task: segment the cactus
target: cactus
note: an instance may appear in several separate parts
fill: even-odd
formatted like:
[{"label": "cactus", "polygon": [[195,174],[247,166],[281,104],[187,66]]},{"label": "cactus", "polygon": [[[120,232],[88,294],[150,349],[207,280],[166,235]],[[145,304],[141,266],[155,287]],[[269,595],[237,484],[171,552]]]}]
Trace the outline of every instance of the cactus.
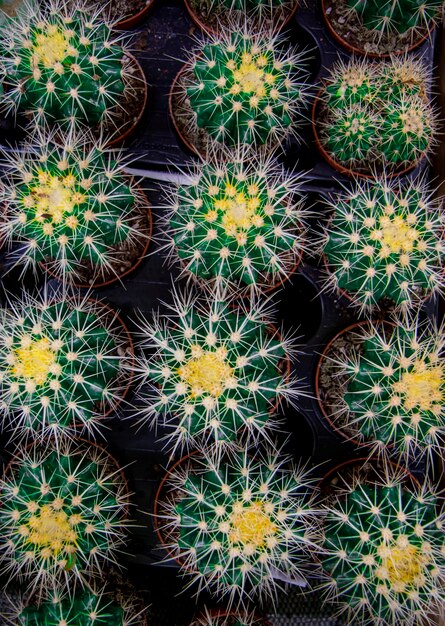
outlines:
[{"label": "cactus", "polygon": [[114,560],[114,554],[125,538],[127,497],[125,483],[108,454],[100,448],[63,442],[56,448],[34,446],[18,453],[1,482],[0,537],[1,569],[12,578],[18,577],[32,590],[42,591],[52,585],[60,583],[72,585],[76,579],[83,580],[86,574],[101,572],[101,562]]},{"label": "cactus", "polygon": [[334,215],[325,233],[324,251],[331,272],[328,281],[336,288],[345,289],[361,308],[371,308],[384,298],[405,309],[420,303],[424,297],[443,289],[443,222],[437,201],[432,200],[432,192],[421,179],[409,183],[391,182],[376,179],[355,185],[352,191],[345,193],[329,203]]},{"label": "cactus", "polygon": [[128,340],[116,327],[115,314],[109,309],[84,297],[67,298],[62,294],[35,298],[26,293],[20,298],[9,301],[9,308],[0,311],[0,408],[4,421],[9,424],[15,436],[30,436],[45,439],[51,437],[72,436],[80,427],[91,432],[108,407],[114,408],[122,398],[126,387],[124,382],[128,375],[124,374],[125,356]]},{"label": "cactus", "polygon": [[283,48],[282,37],[261,31],[253,35],[246,26],[245,30],[226,31],[199,44],[193,52],[187,65],[190,75],[180,89],[185,89],[183,108],[176,114],[184,116],[190,127],[194,125],[205,130],[210,139],[231,146],[242,144],[259,146],[266,144],[270,146],[280,141],[290,133],[295,135],[295,124],[302,119],[301,111],[306,102],[306,87],[304,83],[306,76],[305,55],[288,48]]},{"label": "cactus", "polygon": [[1,199],[5,204],[6,218],[0,226],[0,237],[14,246],[11,255],[15,263],[35,269],[40,262],[53,274],[65,282],[90,284],[116,278],[122,264],[120,250],[135,250],[147,236],[148,226],[143,227],[140,208],[146,201],[136,186],[123,171],[124,163],[122,156],[114,151],[107,150],[90,135],[79,136],[65,135],[63,145],[58,144],[52,135],[41,134],[34,138],[21,155],[9,155],[4,159],[8,174],[3,180]]},{"label": "cactus", "polygon": [[302,252],[304,233],[304,198],[301,193],[299,175],[285,173],[284,169],[272,158],[252,157],[244,160],[239,154],[232,154],[229,162],[220,163],[216,158],[212,158],[195,167],[191,174],[191,184],[177,186],[170,200],[170,213],[167,218],[167,237],[174,256],[178,256],[187,270],[200,279],[211,280],[223,279],[238,286],[247,286],[255,290],[285,280],[296,264]]},{"label": "cactus", "polygon": [[236,611],[232,612],[221,610],[210,611],[206,608],[203,613],[196,618],[192,623],[191,626],[266,626],[269,624],[265,620],[253,613],[246,611]]},{"label": "cactus", "polygon": [[142,347],[149,350],[135,368],[142,380],[141,393],[144,405],[138,408],[138,414],[143,413],[142,420],[168,427],[167,441],[175,447],[195,446],[205,442],[232,445],[236,443],[239,431],[247,432],[253,439],[269,439],[269,431],[277,427],[276,420],[270,417],[282,397],[291,400],[297,395],[296,382],[280,370],[281,361],[294,355],[293,342],[274,333],[270,325],[267,303],[250,306],[242,305],[234,311],[221,295],[200,300],[192,296],[186,297],[174,293],[174,302],[171,308],[171,315],[157,316],[151,324],[145,321],[141,324]]},{"label": "cactus", "polygon": [[111,123],[119,112],[124,92],[131,89],[130,82],[131,72],[125,61],[122,35],[116,35],[99,14],[88,16],[80,7],[71,9],[52,0],[46,9],[29,4],[26,11],[22,12],[14,19],[10,19],[2,25],[0,41],[0,61],[5,89],[4,107],[15,111],[20,110],[29,115],[37,125],[46,124],[101,126]]},{"label": "cactus", "polygon": [[421,62],[404,59],[378,64],[355,60],[335,66],[320,94],[318,120],[320,142],[331,157],[341,165],[362,172],[383,172],[389,170],[397,172],[416,163],[434,145],[437,117],[433,108],[426,98],[428,82],[426,68]]},{"label": "cactus", "polygon": [[170,472],[165,489],[172,490],[170,496],[165,495],[158,518],[171,540],[165,547],[181,561],[183,573],[190,575],[200,590],[207,589],[226,600],[230,608],[234,602],[238,607],[248,598],[274,598],[281,585],[276,573],[292,579],[303,580],[311,566],[309,554],[314,547],[318,531],[317,510],[313,507],[311,482],[305,470],[286,467],[288,459],[281,453],[269,449],[262,452],[256,450],[252,459],[246,451],[234,453],[220,463],[208,455],[193,457],[191,462]]},{"label": "cactus", "polygon": [[338,603],[340,609],[346,613],[348,624],[391,626],[398,624],[406,626],[427,622],[427,614],[435,615],[435,609],[444,603],[445,548],[443,531],[445,520],[442,503],[429,484],[406,484],[406,474],[388,467],[373,478],[360,478],[359,473],[352,481],[344,480],[343,488],[327,502],[324,523],[324,539],[321,559],[323,567],[328,576],[327,596]]}]

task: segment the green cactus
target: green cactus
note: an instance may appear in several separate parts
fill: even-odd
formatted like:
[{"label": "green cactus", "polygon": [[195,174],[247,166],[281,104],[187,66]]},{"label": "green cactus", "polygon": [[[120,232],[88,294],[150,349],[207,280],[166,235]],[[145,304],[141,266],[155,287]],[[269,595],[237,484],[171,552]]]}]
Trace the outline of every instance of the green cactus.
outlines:
[{"label": "green cactus", "polygon": [[311,566],[310,551],[314,547],[317,534],[317,512],[311,500],[312,486],[305,471],[284,467],[288,459],[279,452],[268,450],[261,452],[257,450],[253,459],[246,451],[234,453],[220,462],[208,456],[194,456],[192,462],[172,471],[168,477],[166,489],[172,492],[169,500],[167,494],[160,510],[159,524],[164,525],[172,539],[167,545],[168,550],[181,559],[183,574],[190,575],[200,590],[207,589],[219,596],[227,598],[228,606],[255,597],[274,597],[281,585],[274,573],[302,581]]},{"label": "green cactus", "polygon": [[129,84],[131,73],[124,62],[123,36],[114,34],[109,25],[97,14],[91,17],[80,9],[72,9],[51,1],[46,9],[30,5],[14,19],[10,18],[1,26],[0,49],[0,61],[5,89],[4,107],[25,112],[38,124],[77,124],[96,126],[111,122],[118,112],[124,91],[131,88]]},{"label": "green cactus", "polygon": [[199,444],[204,441],[234,446],[241,431],[256,439],[270,439],[269,431],[278,426],[272,415],[279,401],[284,398],[291,400],[298,394],[296,382],[279,368],[283,360],[294,354],[293,340],[275,335],[270,325],[270,317],[265,304],[241,305],[234,311],[221,295],[201,300],[174,294],[174,302],[171,308],[171,315],[156,317],[152,323],[141,322],[142,347],[149,350],[135,368],[142,380],[141,394],[144,406],[138,408],[139,415],[143,411],[143,419],[154,425],[161,423],[169,429],[166,438],[175,448]]},{"label": "green cactus", "polygon": [[378,450],[388,450],[391,445],[395,446],[395,451],[407,461],[442,447],[445,430],[445,366],[443,360],[444,336],[428,326],[422,326],[415,322],[398,322],[397,326],[389,328],[371,324],[362,327],[358,334],[361,341],[361,349],[358,355],[341,363],[339,369],[348,376],[349,381],[344,399],[347,406],[347,421],[339,427],[349,427],[358,432],[359,438],[376,446]]},{"label": "green cactus", "polygon": [[304,199],[301,194],[299,177],[294,174],[286,174],[273,158],[254,157],[244,160],[233,154],[231,160],[222,164],[214,157],[193,168],[191,184],[177,186],[171,198],[171,212],[167,219],[167,237],[174,256],[179,257],[186,270],[200,279],[211,280],[223,279],[238,287],[246,285],[255,290],[272,285],[287,278],[301,256],[304,236]]},{"label": "green cactus", "polygon": [[101,573],[103,562],[113,560],[115,552],[124,541],[126,524],[127,492],[125,483],[111,458],[104,450],[90,445],[62,442],[57,448],[33,446],[19,452],[1,482],[0,536],[1,570],[12,578],[19,577],[29,589],[42,591],[55,584],[63,583],[72,585],[76,579],[83,580],[87,574]]},{"label": "green cactus", "polygon": [[357,105],[348,108],[342,108],[334,110],[330,118],[329,129],[325,128],[324,148],[343,164],[353,167],[360,164],[374,161],[375,149],[375,138],[379,131],[379,119],[369,106]]},{"label": "green cactus", "polygon": [[422,180],[416,180],[408,183],[392,182],[377,179],[356,184],[352,191],[344,193],[328,203],[334,213],[332,220],[326,229],[324,249],[330,271],[329,282],[333,287],[346,290],[359,306],[365,308],[377,305],[383,298],[388,299],[400,307],[408,308],[420,303],[424,297],[443,289],[443,222],[437,202],[432,199],[432,192]]},{"label": "green cactus", "polygon": [[191,110],[182,114],[189,118],[189,124],[196,123],[199,128],[205,129],[210,138],[230,146],[241,144],[261,146],[265,144],[272,145],[282,140],[286,135],[295,133],[295,124],[302,119],[301,111],[306,102],[305,69],[305,55],[288,48],[283,48],[282,37],[261,32],[254,34],[246,30],[228,31],[204,41],[193,51],[188,65],[190,76],[184,85]]},{"label": "green cactus", "polygon": [[128,376],[123,374],[128,355],[128,338],[116,326],[114,313],[100,304],[81,297],[66,298],[63,294],[35,298],[26,293],[19,298],[11,300],[8,308],[0,311],[0,409],[3,421],[13,430],[15,436],[28,436],[44,439],[51,437],[70,436],[79,429],[93,430],[104,413],[118,404],[123,396]]},{"label": "green cactus", "polygon": [[347,624],[386,626],[402,625],[407,626],[428,622],[427,615],[432,616],[445,601],[444,583],[445,571],[444,515],[441,501],[429,485],[407,484],[405,473],[386,468],[378,478],[359,478],[344,480],[344,487],[327,501],[324,522],[324,541],[320,559],[328,577],[327,596],[339,604],[339,608],[347,614]]},{"label": "green cactus", "polygon": [[0,226],[0,238],[12,245],[11,259],[17,264],[35,268],[42,262],[50,272],[65,282],[91,284],[119,277],[120,266],[119,248],[123,246],[133,250],[147,237],[148,227],[143,232],[139,207],[144,203],[144,198],[123,170],[124,162],[120,154],[106,149],[89,135],[64,137],[63,145],[55,142],[54,137],[43,134],[34,137],[21,156],[8,155],[5,161],[7,175],[3,179],[1,198],[5,205],[6,218]]}]

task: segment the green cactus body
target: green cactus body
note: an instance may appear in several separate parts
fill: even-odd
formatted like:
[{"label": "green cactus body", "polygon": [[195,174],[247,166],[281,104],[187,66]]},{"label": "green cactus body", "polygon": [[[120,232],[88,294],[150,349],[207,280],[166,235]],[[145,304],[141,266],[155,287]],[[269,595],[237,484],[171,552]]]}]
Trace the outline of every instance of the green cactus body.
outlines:
[{"label": "green cactus body", "polygon": [[373,153],[375,149],[374,142],[375,137],[378,132],[378,127],[379,121],[370,109],[360,105],[351,108],[339,109],[335,111],[331,121],[329,133],[326,137],[325,146],[328,151],[333,153],[340,162],[353,166],[354,164],[361,163],[373,160]]},{"label": "green cactus body", "polygon": [[[176,446],[195,445],[203,440],[235,445],[239,431],[243,429],[254,438],[269,438],[269,431],[276,423],[270,415],[281,398],[291,398],[297,394],[295,382],[280,371],[280,362],[293,351],[291,341],[273,335],[263,306],[233,311],[228,304],[217,297],[202,301],[191,298],[187,301],[175,297],[171,318],[156,319],[152,325],[145,323],[142,327],[142,345],[150,349],[147,355],[136,368],[143,380],[141,391],[146,406],[144,418],[158,424],[161,420],[169,429],[168,440]],[[146,391],[146,383],[150,384],[152,391]]]},{"label": "green cactus body", "polygon": [[271,160],[261,161],[253,157],[247,161],[233,161],[219,166],[213,160],[198,167],[193,184],[176,188],[172,213],[168,219],[168,235],[175,252],[188,270],[199,278],[208,280],[225,279],[231,283],[247,285],[256,288],[285,279],[297,262],[303,245],[303,197],[298,198],[299,182],[297,176],[287,176],[279,166]]},{"label": "green cactus body", "polygon": [[356,481],[327,505],[327,515],[324,522],[324,541],[321,559],[323,567],[330,578],[329,597],[337,601],[343,610],[348,613],[348,623],[364,625],[392,626],[399,623],[408,626],[420,623],[430,610],[433,616],[435,603],[439,605],[444,601],[443,583],[445,572],[444,515],[438,509],[439,501],[429,487],[405,487],[403,474],[384,479],[376,483]]},{"label": "green cactus body", "polygon": [[358,430],[365,441],[374,441],[384,448],[394,444],[397,452],[407,458],[418,456],[440,446],[445,430],[444,402],[445,390],[445,368],[442,357],[444,340],[442,334],[432,333],[430,328],[419,328],[418,324],[399,324],[389,332],[382,332],[382,328],[372,326],[363,331],[363,342],[362,351],[358,359],[344,364],[349,380],[345,401],[350,411],[349,422]]},{"label": "green cactus body", "polygon": [[332,72],[330,79],[326,84],[325,89],[326,104],[330,107],[340,109],[344,107],[348,109],[355,106],[371,102],[375,97],[374,79],[375,67],[371,64],[364,62],[355,61],[354,63],[346,64],[340,62]]},{"label": "green cactus body", "polygon": [[346,290],[361,307],[375,306],[383,298],[388,298],[398,306],[409,307],[419,303],[423,297],[442,289],[443,232],[441,216],[436,204],[431,198],[431,193],[423,183],[415,181],[406,184],[374,180],[359,185],[352,191],[330,204],[335,214],[327,229],[324,250],[331,273],[329,280],[338,288]]},{"label": "green cactus body", "polygon": [[122,37],[117,37],[101,17],[89,18],[82,10],[73,10],[70,14],[59,7],[50,6],[48,10],[29,6],[26,12],[22,12],[16,19],[4,22],[0,40],[0,56],[6,90],[5,105],[29,113],[36,122],[48,124],[63,124],[72,123],[96,126],[116,114],[116,106],[126,87],[127,73],[123,65],[124,50],[121,45]]},{"label": "green cactus body", "polygon": [[254,36],[246,32],[232,32],[205,42],[194,51],[190,64],[192,75],[187,83],[186,91],[199,128],[204,128],[212,139],[233,146],[238,144],[259,145],[276,143],[294,129],[298,113],[306,101],[303,79],[305,72],[303,55],[279,49],[280,40],[279,36],[267,37],[263,35]]},{"label": "green cactus body", "polygon": [[398,164],[415,162],[428,150],[429,140],[433,133],[433,126],[429,108],[421,99],[415,98],[413,102],[410,97],[395,103],[388,103],[383,112],[382,135],[385,139],[381,146],[381,152],[386,162]]},{"label": "green cactus body", "polygon": [[440,10],[443,6],[442,0],[389,0],[347,0],[348,6],[356,12],[366,29],[377,31],[376,35],[383,31],[389,34],[403,34],[412,30],[412,36],[422,28],[430,28],[432,24],[438,17]]},{"label": "green cactus body", "polygon": [[115,465],[102,449],[64,444],[56,448],[31,447],[19,454],[1,482],[1,493],[2,505],[0,513],[2,568],[13,576],[17,576],[34,589],[42,589],[57,582],[82,579],[86,573],[101,572],[101,562],[112,559],[115,551],[124,540],[126,500],[126,486]]},{"label": "green cactus body", "polygon": [[9,156],[6,162],[8,174],[4,183],[2,198],[6,205],[7,218],[0,227],[4,238],[14,246],[10,256],[18,264],[35,266],[42,261],[49,271],[66,282],[86,283],[115,277],[119,267],[116,251],[124,242],[130,249],[146,236],[139,225],[140,215],[136,208],[142,201],[135,186],[123,172],[123,162],[119,156],[98,146],[93,148],[86,143],[85,138],[69,139],[63,147],[53,143],[49,137],[44,135],[33,142],[23,157]]},{"label": "green cactus body", "polygon": [[[264,457],[256,451],[254,460],[241,453],[236,453],[220,463],[201,457],[194,458],[192,467],[179,469],[169,477],[169,483],[176,491],[175,501],[165,508],[168,522],[178,536],[178,540],[168,547],[181,555],[185,573],[189,572],[199,584],[200,588],[208,587],[219,596],[229,596],[230,602],[243,598],[244,594],[275,597],[279,582],[271,575],[275,569],[285,576],[304,578],[310,559],[308,555],[315,536],[316,516],[310,500],[311,487],[304,472],[284,468],[285,459],[270,451]],[[166,521],[163,515],[161,523]]]},{"label": "green cactus body", "polygon": [[63,299],[59,297],[44,299],[35,299],[25,293],[22,300],[11,301],[11,308],[0,312],[0,406],[4,421],[12,427],[16,436],[28,436],[44,438],[72,434],[78,428],[91,430],[107,408],[112,407],[121,399],[125,388],[118,379],[122,374],[125,359],[123,355],[124,343],[128,340],[118,333],[113,322],[114,314],[97,303],[80,299]]}]

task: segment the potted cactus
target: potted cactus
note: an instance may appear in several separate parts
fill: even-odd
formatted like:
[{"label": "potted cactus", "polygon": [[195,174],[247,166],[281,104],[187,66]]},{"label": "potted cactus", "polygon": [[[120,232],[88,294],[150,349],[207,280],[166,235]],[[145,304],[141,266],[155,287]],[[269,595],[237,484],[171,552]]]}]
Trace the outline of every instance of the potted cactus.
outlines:
[{"label": "potted cactus", "polygon": [[353,60],[348,63],[339,63],[332,70],[314,103],[313,110],[313,127],[318,149],[331,166],[343,173],[369,177],[374,174],[399,175],[413,168],[430,151],[436,140],[437,115],[426,96],[428,72],[422,62],[409,60],[374,63]]},{"label": "potted cactus", "polygon": [[347,464],[337,469],[335,483],[327,491],[325,503],[326,515],[323,520],[324,539],[320,558],[327,577],[325,585],[326,597],[337,604],[349,624],[392,626],[399,623],[408,626],[426,622],[428,615],[437,615],[437,609],[444,604],[445,550],[443,529],[445,521],[442,501],[430,483],[419,484],[399,468],[386,464],[370,471],[364,466],[356,466],[353,471]]},{"label": "potted cactus", "polygon": [[2,104],[3,110],[23,113],[36,125],[87,126],[113,141],[119,141],[129,134],[141,117],[146,99],[146,85],[144,75],[136,59],[129,54],[122,36],[114,33],[108,23],[96,13],[91,17],[81,10],[51,1],[45,8],[30,4],[16,19],[6,21],[1,28],[0,49],[0,64],[4,89]]},{"label": "potted cactus", "polygon": [[443,13],[444,0],[423,0],[419,2],[415,0],[323,0],[322,4],[324,17],[332,35],[340,44],[346,47],[349,51],[370,56],[381,57],[404,52],[420,45],[428,37]]},{"label": "potted cactus", "polygon": [[256,450],[254,457],[250,457],[246,450],[234,453],[223,459],[214,459],[209,453],[187,457],[176,464],[162,481],[156,497],[155,506],[156,528],[161,541],[171,556],[179,561],[183,573],[189,576],[198,587],[198,593],[205,589],[225,599],[229,606],[242,606],[247,598],[275,598],[283,579],[303,584],[313,567],[311,551],[316,549],[318,533],[317,509],[313,505],[313,484],[305,470],[287,466],[288,460],[282,452],[267,448]]},{"label": "potted cactus", "polygon": [[17,453],[1,481],[0,537],[1,570],[8,573],[11,579],[21,579],[28,590],[41,592],[58,583],[73,585],[77,578],[82,581],[88,574],[100,574],[104,563],[114,559],[116,551],[124,542],[127,519],[127,489],[125,481],[114,461],[103,449],[86,443],[64,441],[57,446],[32,446]]},{"label": "potted cactus", "polygon": [[142,190],[124,171],[125,162],[121,154],[107,149],[90,135],[54,134],[39,133],[35,135],[20,154],[5,153],[3,165],[7,173],[3,180],[0,198],[4,205],[4,215],[0,227],[0,240],[12,247],[10,255],[12,263],[36,269],[39,264],[51,274],[64,282],[81,286],[100,286],[122,277],[138,265],[146,253],[151,232],[151,213],[147,198]]},{"label": "potted cactus", "polygon": [[271,626],[269,621],[255,613],[244,610],[233,610],[215,609],[213,610],[205,608],[203,612],[194,619],[190,626]]},{"label": "potted cactus", "polygon": [[283,38],[260,29],[254,33],[247,27],[232,31],[227,30],[200,42],[192,51],[189,59],[175,79],[170,95],[170,113],[177,131],[190,150],[205,155],[210,146],[221,144],[232,146],[243,144],[270,149],[290,135],[295,135],[298,123],[302,121],[302,112],[306,103],[306,55],[283,45]]},{"label": "potted cactus", "polygon": [[327,203],[334,214],[325,230],[322,247],[328,268],[327,285],[336,290],[344,290],[354,304],[368,311],[377,305],[389,304],[407,310],[419,305],[424,299],[442,291],[444,279],[443,268],[444,238],[443,222],[440,210],[441,202],[432,198],[433,192],[422,179],[405,182],[375,179],[356,183],[351,191],[345,191]]},{"label": "potted cactus", "polygon": [[152,323],[141,322],[141,346],[146,352],[134,368],[141,381],[140,393],[143,404],[137,408],[140,419],[154,425],[162,424],[167,430],[166,439],[173,448],[200,446],[204,443],[234,446],[240,436],[247,435],[255,441],[269,440],[271,431],[279,425],[273,415],[282,399],[292,400],[298,393],[296,382],[290,376],[290,357],[294,355],[294,347],[291,338],[281,337],[271,323],[267,303],[250,305],[243,304],[235,310],[221,295],[200,299],[194,296],[186,297],[175,294],[170,314],[162,317],[156,316]]},{"label": "potted cactus", "polygon": [[304,208],[305,199],[300,188],[300,175],[287,172],[271,157],[248,155],[236,151],[230,153],[228,160],[220,160],[216,154],[192,168],[190,172],[190,184],[178,184],[170,195],[165,230],[167,242],[171,256],[180,260],[186,273],[208,284],[223,280],[229,287],[236,288],[238,294],[243,291],[266,291],[286,280],[299,263],[304,245],[305,229],[304,223],[307,212]]},{"label": "potted cactus", "polygon": [[132,343],[127,330],[115,312],[101,303],[80,296],[68,298],[63,293],[34,297],[25,292],[20,298],[10,300],[7,308],[0,310],[0,406],[3,424],[11,429],[15,437],[29,437],[44,440],[72,435],[80,430],[86,430],[91,434],[98,426],[98,422],[115,409],[127,392],[131,376],[126,369],[132,358]]}]

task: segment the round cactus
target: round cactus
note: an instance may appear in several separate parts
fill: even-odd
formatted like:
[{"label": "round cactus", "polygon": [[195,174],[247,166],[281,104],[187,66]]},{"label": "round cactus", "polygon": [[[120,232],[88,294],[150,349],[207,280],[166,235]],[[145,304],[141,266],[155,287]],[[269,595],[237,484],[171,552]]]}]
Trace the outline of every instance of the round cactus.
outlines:
[{"label": "round cactus", "polygon": [[353,167],[359,164],[374,161],[376,148],[375,143],[376,135],[380,132],[379,127],[380,121],[370,107],[358,104],[349,108],[342,108],[334,110],[329,122],[329,131],[326,126],[326,134],[324,138],[324,147],[330,154],[335,155],[335,159],[348,166]]},{"label": "round cactus", "polygon": [[156,317],[153,323],[143,322],[141,327],[142,347],[149,349],[136,368],[142,380],[141,393],[144,405],[137,410],[144,413],[142,419],[156,425],[161,423],[169,429],[166,439],[177,448],[210,441],[221,444],[235,444],[241,430],[256,439],[269,438],[269,431],[278,425],[271,415],[282,398],[291,399],[297,395],[296,384],[280,367],[283,361],[294,353],[291,339],[280,337],[270,325],[270,319],[264,304],[250,307],[242,306],[232,309],[221,295],[202,300],[192,297],[186,298],[175,294],[170,316]]},{"label": "round cactus", "polygon": [[54,583],[72,584],[76,578],[83,580],[85,574],[101,572],[101,562],[113,560],[115,553],[125,538],[127,498],[126,485],[112,459],[100,448],[63,442],[57,448],[33,446],[19,453],[1,481],[0,537],[1,569],[12,577],[19,577],[31,589],[43,590]]},{"label": "round cactus", "polygon": [[65,282],[91,284],[117,278],[130,253],[134,256],[144,248],[149,231],[146,200],[135,184],[123,171],[124,163],[121,154],[106,149],[89,135],[80,136],[66,135],[62,145],[58,144],[51,135],[42,134],[35,137],[20,156],[8,155],[5,160],[7,175],[3,180],[1,199],[5,204],[5,219],[0,226],[0,237],[13,246],[11,256],[15,263],[36,268],[38,263],[43,263],[50,272]]},{"label": "round cactus", "polygon": [[94,126],[112,122],[119,112],[124,92],[134,88],[129,84],[132,71],[125,61],[122,35],[116,35],[99,14],[88,16],[80,9],[69,9],[67,4],[63,5],[51,2],[47,8],[40,8],[38,3],[27,4],[27,10],[2,25],[0,43],[0,61],[5,89],[4,106],[27,113],[38,124],[82,124]]},{"label": "round cactus", "polygon": [[299,176],[286,173],[273,158],[252,157],[244,160],[233,153],[231,160],[222,164],[216,158],[212,158],[194,168],[191,173],[191,184],[177,186],[171,197],[171,211],[167,218],[167,236],[173,255],[179,257],[186,270],[200,279],[211,280],[225,280],[239,288],[240,284],[255,290],[272,285],[287,278],[301,256],[304,238],[304,198],[301,193]]},{"label": "round cactus", "polygon": [[11,300],[8,308],[0,311],[0,409],[3,419],[11,428],[16,436],[30,436],[44,439],[66,435],[71,436],[78,429],[94,430],[100,417],[120,402],[126,389],[124,367],[131,350],[125,331],[116,322],[116,314],[99,303],[80,297],[67,298],[61,294],[35,298],[26,293],[19,299]]},{"label": "round cactus", "polygon": [[181,83],[177,110],[173,113],[181,118],[192,134],[197,134],[198,128],[206,131],[207,138],[231,146],[242,144],[259,146],[266,144],[270,146],[280,141],[290,133],[295,134],[295,124],[302,119],[301,112],[306,102],[305,69],[305,55],[283,47],[281,36],[263,33],[251,34],[247,29],[243,31],[227,31],[201,43],[195,48],[187,65],[187,78]]},{"label": "round cactus", "polygon": [[344,486],[336,495],[331,495],[327,503],[324,521],[324,539],[321,559],[323,567],[328,576],[327,590],[329,599],[337,602],[351,624],[386,626],[402,625],[409,626],[420,623],[444,602],[445,548],[443,531],[445,519],[442,507],[438,511],[438,505],[442,503],[429,485],[407,485],[405,474],[387,467],[380,476],[360,478],[359,472],[353,481],[343,480]]},{"label": "round cactus", "polygon": [[311,501],[312,485],[305,471],[285,466],[287,460],[282,453],[269,451],[262,453],[255,451],[255,458],[250,458],[246,452],[234,453],[220,463],[209,457],[194,456],[190,463],[172,471],[168,476],[165,495],[159,510],[159,523],[164,525],[171,542],[165,537],[167,549],[180,559],[184,574],[190,574],[200,589],[208,588],[217,595],[227,597],[229,605],[257,596],[274,598],[281,585],[277,575],[302,582],[311,566],[310,551],[314,547],[317,534],[317,512]]},{"label": "round cactus", "polygon": [[358,184],[350,193],[345,193],[329,203],[334,213],[332,220],[326,229],[324,250],[330,270],[329,283],[336,288],[345,289],[361,308],[375,306],[384,298],[404,308],[419,304],[424,297],[441,290],[443,285],[442,259],[444,250],[443,237],[443,220],[436,201],[432,201],[432,193],[421,180],[405,183],[373,180]]}]

